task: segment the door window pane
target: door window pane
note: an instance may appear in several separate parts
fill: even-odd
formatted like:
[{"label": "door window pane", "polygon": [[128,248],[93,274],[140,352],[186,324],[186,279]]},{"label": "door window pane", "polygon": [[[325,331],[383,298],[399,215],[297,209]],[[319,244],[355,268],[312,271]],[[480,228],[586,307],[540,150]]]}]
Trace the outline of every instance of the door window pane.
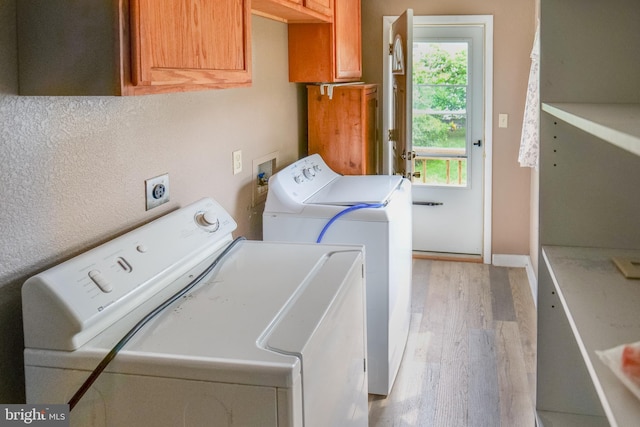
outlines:
[{"label": "door window pane", "polygon": [[429,185],[467,186],[467,102],[468,80],[468,42],[414,42],[413,103],[413,149],[417,155],[414,161],[414,171],[420,172],[420,176],[414,178],[414,183]]}]

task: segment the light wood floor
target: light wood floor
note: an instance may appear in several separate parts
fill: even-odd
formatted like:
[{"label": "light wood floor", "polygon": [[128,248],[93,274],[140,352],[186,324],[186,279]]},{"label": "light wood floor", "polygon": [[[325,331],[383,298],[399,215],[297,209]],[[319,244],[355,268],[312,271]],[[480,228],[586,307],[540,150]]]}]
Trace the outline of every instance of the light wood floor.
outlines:
[{"label": "light wood floor", "polygon": [[459,426],[508,427],[527,427],[535,425],[535,372],[536,326],[535,309],[525,270],[517,268],[493,267],[485,264],[415,259],[413,266],[413,291],[412,316],[409,336],[399,373],[391,393],[387,398],[369,395],[369,426],[374,427],[386,426],[455,427]]}]

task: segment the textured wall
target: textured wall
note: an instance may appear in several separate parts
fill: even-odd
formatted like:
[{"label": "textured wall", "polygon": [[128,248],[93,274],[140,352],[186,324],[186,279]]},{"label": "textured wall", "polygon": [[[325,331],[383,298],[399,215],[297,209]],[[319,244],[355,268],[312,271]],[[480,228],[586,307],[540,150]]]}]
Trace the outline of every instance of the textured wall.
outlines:
[{"label": "textured wall", "polygon": [[[286,24],[253,17],[253,87],[247,88],[129,98],[107,97],[17,97],[17,77],[15,19],[15,0],[0,1],[0,184],[0,340],[3,350],[0,355],[0,402],[20,402],[23,398],[20,287],[27,277],[171,210],[206,196],[215,197],[236,219],[239,225],[236,235],[261,238],[261,206],[251,207],[252,160],[274,151],[280,152],[280,166],[297,159],[304,136],[304,120],[298,106],[304,103],[301,89],[288,81]],[[145,213],[144,180],[166,172],[170,175],[171,202]],[[233,176],[231,152],[242,148],[244,162],[242,174]]]},{"label": "textured wall", "polygon": [[[494,15],[494,68],[493,115],[494,119],[493,134],[493,198],[492,253],[497,254],[529,254],[530,180],[531,171],[527,168],[521,168],[517,162],[527,83],[530,65],[530,53],[534,37],[536,17],[536,0],[488,0],[479,2],[474,0],[424,1],[412,0],[362,0],[363,41],[363,67],[366,81],[372,83],[382,83],[382,16],[399,16],[408,8],[412,8],[415,15]],[[507,129],[497,128],[498,113],[509,113],[509,125]]]}]

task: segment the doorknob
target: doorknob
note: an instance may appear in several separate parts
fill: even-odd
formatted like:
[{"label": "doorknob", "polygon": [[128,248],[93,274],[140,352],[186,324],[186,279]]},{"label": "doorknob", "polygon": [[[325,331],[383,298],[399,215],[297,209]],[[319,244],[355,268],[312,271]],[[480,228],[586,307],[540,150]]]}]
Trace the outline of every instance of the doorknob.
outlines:
[{"label": "doorknob", "polygon": [[480,140],[479,140],[475,143],[472,144],[475,146],[480,147],[482,145],[482,141]]},{"label": "doorknob", "polygon": [[403,151],[402,155],[401,153],[401,158],[404,160],[412,160],[416,158],[416,152],[414,151],[405,152]]}]

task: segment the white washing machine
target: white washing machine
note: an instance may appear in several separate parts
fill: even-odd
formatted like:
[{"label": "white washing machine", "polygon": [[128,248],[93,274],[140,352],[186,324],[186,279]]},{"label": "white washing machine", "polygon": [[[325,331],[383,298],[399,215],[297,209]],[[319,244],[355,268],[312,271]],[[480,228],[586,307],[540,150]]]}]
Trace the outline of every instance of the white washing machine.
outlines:
[{"label": "white washing machine", "polygon": [[[22,289],[25,347],[24,355],[27,403],[71,403],[70,421],[72,426],[368,426],[366,358],[364,259],[362,247],[342,245],[286,244],[232,240],[231,234],[237,224],[214,200],[205,199],[169,214],[27,280]],[[99,364],[105,368],[93,383],[85,381]],[[119,351],[110,362],[104,356]],[[84,387],[85,395],[75,393]]]},{"label": "white washing machine", "polygon": [[390,392],[401,361],[409,330],[411,302],[412,244],[411,228],[412,216],[411,183],[399,176],[374,175],[360,176],[342,176],[331,170],[319,155],[315,154],[295,162],[271,177],[263,219],[263,237],[265,241],[307,242],[359,244],[365,245],[367,281],[367,324],[369,393],[386,395]]}]

